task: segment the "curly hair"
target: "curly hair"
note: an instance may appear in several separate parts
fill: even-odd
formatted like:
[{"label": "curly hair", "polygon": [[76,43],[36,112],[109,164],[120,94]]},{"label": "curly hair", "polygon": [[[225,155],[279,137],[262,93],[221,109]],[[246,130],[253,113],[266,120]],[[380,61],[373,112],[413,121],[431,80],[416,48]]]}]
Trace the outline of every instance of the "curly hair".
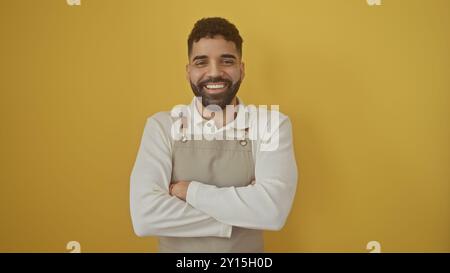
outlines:
[{"label": "curly hair", "polygon": [[238,52],[241,57],[242,55],[242,46],[243,40],[239,33],[239,32],[235,25],[231,23],[227,20],[223,18],[219,17],[211,17],[209,18],[203,18],[197,21],[194,26],[188,38],[188,56],[192,55],[191,54],[192,48],[194,42],[198,42],[202,38],[212,38],[217,35],[223,36],[225,40],[230,41],[234,43]]}]

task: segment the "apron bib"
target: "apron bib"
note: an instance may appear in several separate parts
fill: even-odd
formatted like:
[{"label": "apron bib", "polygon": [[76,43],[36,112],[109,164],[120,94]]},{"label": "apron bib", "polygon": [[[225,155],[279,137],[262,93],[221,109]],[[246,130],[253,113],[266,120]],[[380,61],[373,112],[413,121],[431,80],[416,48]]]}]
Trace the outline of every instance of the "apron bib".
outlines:
[{"label": "apron bib", "polygon": [[[249,185],[254,178],[254,165],[252,153],[252,144],[246,135],[245,140],[187,140],[185,137],[178,141],[174,141],[172,160],[172,181],[184,180],[187,181],[197,181],[219,187],[228,187],[232,186],[239,187]],[[249,229],[233,226],[230,238],[212,237],[159,237],[159,252],[264,252],[263,234],[263,230]]]}]

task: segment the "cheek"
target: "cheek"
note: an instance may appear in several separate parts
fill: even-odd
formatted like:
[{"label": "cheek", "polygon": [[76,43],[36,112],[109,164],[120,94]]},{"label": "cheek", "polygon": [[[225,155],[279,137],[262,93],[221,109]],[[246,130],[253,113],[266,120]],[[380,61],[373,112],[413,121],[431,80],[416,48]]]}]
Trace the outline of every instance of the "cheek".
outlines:
[{"label": "cheek", "polygon": [[187,74],[189,74],[189,78],[191,82],[196,83],[200,80],[202,73],[202,72],[197,70],[195,71],[191,71]]},{"label": "cheek", "polygon": [[227,73],[231,78],[234,81],[232,82],[236,82],[241,79],[241,72],[239,68],[239,67],[237,68],[229,69],[227,72]]}]

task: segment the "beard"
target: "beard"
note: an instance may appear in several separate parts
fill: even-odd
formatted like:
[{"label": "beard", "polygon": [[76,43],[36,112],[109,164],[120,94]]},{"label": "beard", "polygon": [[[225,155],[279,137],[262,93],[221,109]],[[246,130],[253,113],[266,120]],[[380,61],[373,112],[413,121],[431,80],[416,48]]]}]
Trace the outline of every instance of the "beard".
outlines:
[{"label": "beard", "polygon": [[[233,99],[237,93],[241,84],[241,80],[239,80],[233,84],[231,80],[220,78],[222,77],[217,77],[213,78],[210,78],[204,81],[194,84],[191,80],[190,83],[191,87],[196,97],[201,97],[201,102],[204,107],[211,105],[218,105],[223,111],[226,107],[226,105],[230,105]],[[207,84],[214,82],[224,82],[227,86],[224,92],[217,93],[208,93],[205,89]]]}]

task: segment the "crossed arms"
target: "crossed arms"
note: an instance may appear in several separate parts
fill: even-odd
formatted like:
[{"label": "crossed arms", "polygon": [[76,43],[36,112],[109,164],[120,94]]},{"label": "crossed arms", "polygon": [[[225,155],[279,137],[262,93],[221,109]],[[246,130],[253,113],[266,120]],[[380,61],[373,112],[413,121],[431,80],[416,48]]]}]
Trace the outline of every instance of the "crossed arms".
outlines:
[{"label": "crossed arms", "polygon": [[197,181],[187,181],[172,187],[172,195],[169,189],[171,183],[172,155],[168,115],[162,112],[147,119],[136,160],[130,178],[130,206],[132,222],[135,233],[140,236],[202,237],[206,236],[231,237],[232,226],[256,229],[269,230],[279,230],[283,227],[291,208],[297,186],[297,168],[293,149],[291,124],[288,118],[282,114],[279,130],[279,144],[277,149],[273,151],[261,151],[256,140],[255,173],[255,183],[242,187],[218,187]]}]

